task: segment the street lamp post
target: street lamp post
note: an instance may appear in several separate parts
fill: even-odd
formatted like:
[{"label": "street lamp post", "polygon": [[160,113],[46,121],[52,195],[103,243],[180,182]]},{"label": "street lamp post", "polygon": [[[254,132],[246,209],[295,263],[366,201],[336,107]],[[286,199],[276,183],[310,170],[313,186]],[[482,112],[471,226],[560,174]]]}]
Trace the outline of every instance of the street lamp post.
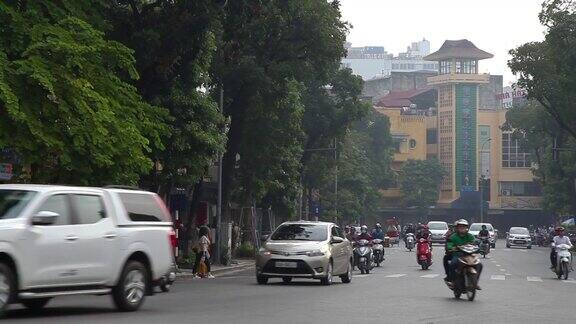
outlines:
[{"label": "street lamp post", "polygon": [[[484,187],[484,177],[482,173],[483,171],[481,168],[480,173],[481,173],[479,178],[480,194],[480,222],[483,223],[484,221],[484,195],[483,191]],[[484,151],[484,147],[487,143],[491,141],[491,138],[488,138],[482,143],[480,153],[481,151],[481,155]],[[482,167],[482,155],[480,158],[480,164]]]}]

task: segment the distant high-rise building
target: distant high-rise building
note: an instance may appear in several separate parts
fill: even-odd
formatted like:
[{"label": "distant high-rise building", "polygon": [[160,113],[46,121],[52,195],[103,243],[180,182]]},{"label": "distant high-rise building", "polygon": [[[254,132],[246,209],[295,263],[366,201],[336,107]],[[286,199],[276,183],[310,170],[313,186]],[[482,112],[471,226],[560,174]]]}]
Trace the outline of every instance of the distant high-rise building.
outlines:
[{"label": "distant high-rise building", "polygon": [[438,67],[437,63],[424,61],[422,58],[430,53],[430,44],[428,40],[424,39],[421,41],[412,43],[407,47],[407,51],[396,56],[387,52],[383,46],[352,47],[350,43],[346,43],[347,54],[346,58],[342,59],[342,66],[352,69],[354,73],[360,75],[365,80],[388,76],[393,72],[433,71],[437,71]]}]

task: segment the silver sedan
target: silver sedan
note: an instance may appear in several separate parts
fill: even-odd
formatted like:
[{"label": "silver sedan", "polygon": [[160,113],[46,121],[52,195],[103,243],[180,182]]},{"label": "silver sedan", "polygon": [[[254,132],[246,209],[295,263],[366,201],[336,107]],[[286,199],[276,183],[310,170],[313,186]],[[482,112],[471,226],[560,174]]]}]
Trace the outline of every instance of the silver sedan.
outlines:
[{"label": "silver sedan", "polygon": [[284,282],[288,283],[294,278],[320,279],[323,285],[331,285],[333,276],[339,276],[344,283],[349,283],[352,278],[352,268],[353,260],[351,243],[346,239],[342,230],[335,223],[298,221],[296,222],[286,222],[280,225],[266,240],[256,256],[256,276],[258,284],[266,284],[269,278],[282,278]]}]

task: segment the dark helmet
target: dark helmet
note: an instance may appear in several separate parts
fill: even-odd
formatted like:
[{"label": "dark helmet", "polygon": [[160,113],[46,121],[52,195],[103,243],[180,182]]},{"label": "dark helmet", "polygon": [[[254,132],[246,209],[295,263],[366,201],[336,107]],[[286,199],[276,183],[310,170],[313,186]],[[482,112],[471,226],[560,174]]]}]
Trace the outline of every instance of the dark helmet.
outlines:
[{"label": "dark helmet", "polygon": [[486,225],[482,225],[482,229],[487,229],[487,226]]}]

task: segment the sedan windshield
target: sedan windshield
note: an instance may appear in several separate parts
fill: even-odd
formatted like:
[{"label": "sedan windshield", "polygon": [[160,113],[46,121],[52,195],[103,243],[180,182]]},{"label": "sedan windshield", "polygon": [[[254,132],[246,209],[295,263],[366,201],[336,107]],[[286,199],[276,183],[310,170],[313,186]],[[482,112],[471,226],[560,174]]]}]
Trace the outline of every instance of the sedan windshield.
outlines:
[{"label": "sedan windshield", "polygon": [[272,235],[271,240],[288,240],[311,241],[325,241],[327,238],[327,230],[326,226],[322,225],[306,224],[287,224],[279,227]]},{"label": "sedan windshield", "polygon": [[439,222],[435,223],[428,223],[428,226],[430,230],[447,230],[448,228],[447,224],[442,222]]},{"label": "sedan windshield", "polygon": [[509,232],[510,234],[523,235],[529,235],[529,231],[525,228],[515,227],[517,228],[511,228]]},{"label": "sedan windshield", "polygon": [[[472,231],[478,231],[482,230],[482,226],[483,224],[472,224],[469,230]],[[492,231],[493,231],[493,229],[492,225],[488,224],[484,224],[487,228],[487,230]]]},{"label": "sedan windshield", "polygon": [[19,217],[21,212],[26,206],[29,202],[36,194],[36,193],[32,191],[18,190],[0,190],[0,219],[8,219],[15,218]]}]

